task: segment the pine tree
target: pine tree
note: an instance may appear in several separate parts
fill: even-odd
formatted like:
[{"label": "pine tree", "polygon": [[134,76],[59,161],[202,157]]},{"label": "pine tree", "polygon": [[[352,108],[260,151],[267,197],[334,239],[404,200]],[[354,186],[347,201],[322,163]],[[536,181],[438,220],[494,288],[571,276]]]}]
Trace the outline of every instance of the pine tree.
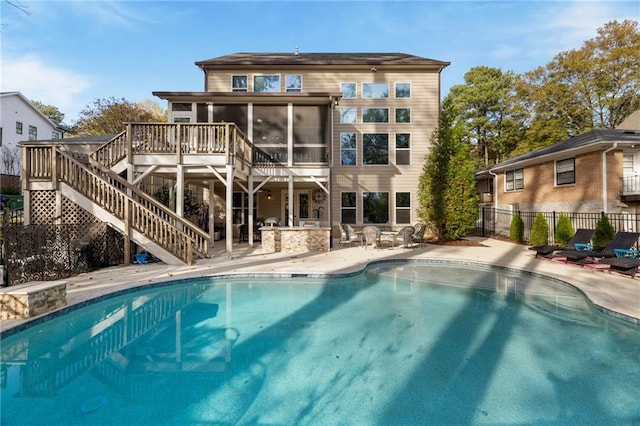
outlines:
[{"label": "pine tree", "polygon": [[615,234],[615,230],[611,224],[606,213],[597,222],[593,238],[593,243],[594,247],[599,248],[604,248],[612,241]]},{"label": "pine tree", "polygon": [[533,223],[530,236],[530,243],[535,246],[540,246],[548,244],[548,232],[549,226],[547,221],[540,211],[536,216]]},{"label": "pine tree", "polygon": [[565,214],[561,214],[558,220],[555,233],[554,238],[555,243],[565,247],[574,235],[575,231],[571,222]]},{"label": "pine tree", "polygon": [[520,215],[518,214],[513,216],[510,226],[510,239],[517,243],[522,243],[524,239],[524,222]]}]

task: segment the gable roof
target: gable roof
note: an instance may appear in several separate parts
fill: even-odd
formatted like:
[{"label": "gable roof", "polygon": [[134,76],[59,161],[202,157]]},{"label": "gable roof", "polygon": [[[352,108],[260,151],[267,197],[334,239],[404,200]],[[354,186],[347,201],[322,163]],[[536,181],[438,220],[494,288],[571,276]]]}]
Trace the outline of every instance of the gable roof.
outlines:
[{"label": "gable roof", "polygon": [[640,130],[640,109],[631,114],[616,127],[616,129],[635,130]]},{"label": "gable roof", "polygon": [[586,152],[601,150],[611,147],[616,143],[623,145],[631,145],[640,144],[640,131],[627,130],[621,129],[597,129],[542,148],[513,158],[486,168],[477,172],[476,176],[487,174],[491,171],[497,171],[522,167],[530,164],[534,164],[544,162],[556,157],[560,158],[563,154],[568,156]]},{"label": "gable roof", "polygon": [[48,122],[54,129],[62,131],[63,129],[57,125],[47,116],[34,106],[32,102],[24,96],[21,92],[17,91],[11,92],[0,92],[0,98],[16,96],[20,99],[31,109],[42,118]]},{"label": "gable roof", "polygon": [[201,68],[213,69],[218,68],[226,68],[242,66],[261,66],[368,66],[411,67],[418,67],[433,68],[441,70],[451,63],[402,53],[295,53],[235,53],[196,62],[195,64]]}]

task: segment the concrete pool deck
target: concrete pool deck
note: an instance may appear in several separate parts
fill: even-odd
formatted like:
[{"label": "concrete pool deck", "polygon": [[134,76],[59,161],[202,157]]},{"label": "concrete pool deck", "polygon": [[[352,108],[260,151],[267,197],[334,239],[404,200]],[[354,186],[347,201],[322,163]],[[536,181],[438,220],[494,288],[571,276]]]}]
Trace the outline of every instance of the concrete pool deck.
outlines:
[{"label": "concrete pool deck", "polygon": [[[224,242],[217,242],[212,258],[200,260],[193,266],[175,266],[158,263],[111,267],[65,279],[67,283],[67,304],[72,305],[120,290],[148,284],[203,276],[248,273],[340,274],[361,270],[370,262],[389,259],[436,259],[475,262],[538,273],[567,282],[579,289],[597,306],[602,310],[617,314],[640,326],[640,280],[614,274],[548,260],[535,258],[535,253],[525,246],[494,239],[473,237],[481,246],[444,246],[428,244],[424,248],[406,249],[401,247],[378,249],[358,247],[341,247],[336,240],[332,251],[325,253],[309,253],[294,255],[287,253],[264,253],[260,247],[251,248],[246,244],[234,244],[234,255],[229,259],[224,252]],[[0,320],[0,331],[7,330],[25,322],[27,320]]]}]

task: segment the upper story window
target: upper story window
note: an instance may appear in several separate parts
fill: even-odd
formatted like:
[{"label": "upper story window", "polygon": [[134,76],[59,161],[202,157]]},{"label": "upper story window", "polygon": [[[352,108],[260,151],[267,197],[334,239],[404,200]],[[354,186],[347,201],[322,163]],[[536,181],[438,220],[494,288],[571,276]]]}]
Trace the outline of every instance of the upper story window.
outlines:
[{"label": "upper story window", "polygon": [[347,108],[341,107],[340,110],[340,123],[343,124],[356,124],[357,122],[357,113],[356,108]]},{"label": "upper story window", "polygon": [[509,191],[522,190],[524,187],[524,174],[523,169],[517,169],[515,170],[509,171],[505,173],[505,191]]},{"label": "upper story window", "polygon": [[280,75],[257,75],[253,77],[253,84],[254,92],[263,93],[277,93],[281,91]]},{"label": "upper story window", "polygon": [[190,117],[174,117],[173,120],[174,123],[190,123],[191,119]]},{"label": "upper story window", "polygon": [[409,108],[396,108],[395,111],[395,119],[396,123],[410,123],[411,121],[411,109]]},{"label": "upper story window", "polygon": [[370,165],[387,165],[389,162],[389,153],[388,134],[384,133],[364,133],[362,143],[363,151],[363,164]]},{"label": "upper story window", "polygon": [[293,75],[286,75],[285,77],[286,93],[298,93],[302,91],[302,76],[298,74]]},{"label": "upper story window", "polygon": [[395,86],[395,98],[410,98],[411,96],[411,84],[409,83],[396,83]]},{"label": "upper story window", "polygon": [[362,108],[362,119],[363,123],[389,123],[389,112],[388,108]]},{"label": "upper story window", "polygon": [[395,135],[396,157],[396,165],[410,165],[411,154],[410,145],[410,133],[398,133]]},{"label": "upper story window", "polygon": [[341,162],[341,165],[345,166],[349,166],[356,165],[357,159],[356,133],[352,132],[347,133],[340,133]]},{"label": "upper story window", "polygon": [[232,76],[232,91],[235,92],[247,92],[248,88],[248,80],[246,75],[236,75]]},{"label": "upper story window", "polygon": [[23,123],[21,122],[16,122],[16,134],[23,134]]},{"label": "upper story window", "polygon": [[560,186],[561,185],[575,184],[575,158],[560,160],[555,162],[556,170],[556,185]]},{"label": "upper story window", "polygon": [[635,170],[634,163],[634,155],[630,154],[624,154],[623,157],[623,176],[629,176],[633,175]]},{"label": "upper story window", "polygon": [[177,111],[181,112],[192,111],[192,103],[172,103],[172,111]]},{"label": "upper story window", "polygon": [[29,125],[29,140],[32,141],[37,140],[37,127]]},{"label": "upper story window", "polygon": [[341,87],[342,99],[355,99],[357,95],[356,87],[356,83],[341,83]]},{"label": "upper story window", "polygon": [[368,99],[384,99],[389,98],[389,83],[363,83],[363,90],[362,97]]},{"label": "upper story window", "polygon": [[57,132],[52,132],[52,140],[56,140],[60,139],[60,134]]}]

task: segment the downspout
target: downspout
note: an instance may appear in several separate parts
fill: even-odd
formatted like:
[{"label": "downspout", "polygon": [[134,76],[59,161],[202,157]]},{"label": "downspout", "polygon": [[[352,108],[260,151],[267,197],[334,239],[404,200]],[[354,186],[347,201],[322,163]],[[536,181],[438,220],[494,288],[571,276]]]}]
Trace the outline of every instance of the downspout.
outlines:
[{"label": "downspout", "polygon": [[606,155],[607,153],[617,148],[619,142],[616,142],[608,149],[602,152],[602,194],[603,212],[606,214],[608,210],[607,205],[607,176]]}]

